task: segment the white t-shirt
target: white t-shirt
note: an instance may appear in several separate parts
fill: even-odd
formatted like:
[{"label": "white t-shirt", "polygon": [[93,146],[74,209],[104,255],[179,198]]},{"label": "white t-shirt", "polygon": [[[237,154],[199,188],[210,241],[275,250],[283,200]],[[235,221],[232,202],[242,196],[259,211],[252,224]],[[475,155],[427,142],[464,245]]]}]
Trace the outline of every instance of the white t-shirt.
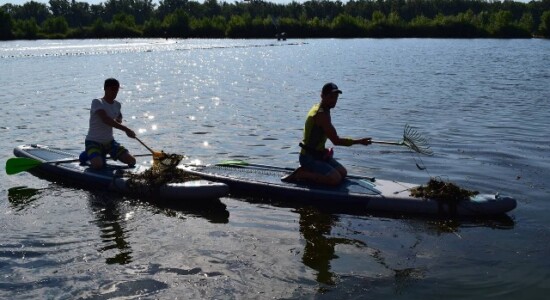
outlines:
[{"label": "white t-shirt", "polygon": [[96,112],[101,109],[105,111],[110,118],[115,119],[121,116],[121,104],[116,100],[111,104],[102,99],[94,99],[91,105],[88,135],[87,133],[86,140],[92,141],[100,143],[105,143],[109,142],[114,139],[113,134],[113,127],[110,126],[104,123],[100,117]]}]

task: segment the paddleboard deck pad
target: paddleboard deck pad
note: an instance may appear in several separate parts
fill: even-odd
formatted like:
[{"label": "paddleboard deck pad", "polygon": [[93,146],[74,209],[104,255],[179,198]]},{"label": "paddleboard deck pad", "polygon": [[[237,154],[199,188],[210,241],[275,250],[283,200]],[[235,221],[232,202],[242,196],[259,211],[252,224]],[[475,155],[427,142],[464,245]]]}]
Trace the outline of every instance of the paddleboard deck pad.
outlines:
[{"label": "paddleboard deck pad", "polygon": [[[92,188],[98,188],[118,192],[126,195],[150,198],[161,200],[176,201],[217,199],[228,194],[229,190],[228,185],[218,182],[214,182],[202,179],[188,181],[180,183],[170,183],[157,187],[129,185],[129,178],[121,176],[124,172],[139,173],[146,171],[150,167],[137,164],[132,167],[108,159],[106,166],[99,170],[95,170],[86,164],[82,165],[78,160],[78,155],[67,151],[42,145],[31,144],[18,146],[14,150],[15,156],[30,158],[43,162],[43,163],[28,171],[37,172],[48,177],[54,177],[61,182],[71,183]],[[48,162],[57,161],[54,163]]]},{"label": "paddleboard deck pad", "polygon": [[293,202],[298,201],[335,206],[351,206],[360,208],[365,210],[413,214],[470,216],[483,216],[504,214],[516,208],[516,200],[510,197],[506,197],[496,194],[480,194],[455,203],[445,203],[435,200],[414,197],[410,195],[410,190],[419,185],[389,180],[385,180],[353,175],[349,176],[337,187],[330,187],[301,183],[289,183],[281,181],[281,177],[289,174],[295,169],[257,164],[223,164],[200,166],[189,165],[178,166],[189,172],[205,179],[224,183],[230,186],[230,194],[251,194],[257,197],[275,197]]}]

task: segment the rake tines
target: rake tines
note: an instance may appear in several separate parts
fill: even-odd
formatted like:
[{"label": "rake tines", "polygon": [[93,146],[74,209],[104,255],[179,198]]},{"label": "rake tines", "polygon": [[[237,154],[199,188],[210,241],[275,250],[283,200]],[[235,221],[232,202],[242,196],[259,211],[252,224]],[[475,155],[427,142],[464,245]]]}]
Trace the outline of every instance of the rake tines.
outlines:
[{"label": "rake tines", "polygon": [[412,127],[407,124],[404,130],[403,140],[403,144],[411,149],[416,152],[426,155],[431,155],[434,153],[430,148],[426,139],[422,136]]},{"label": "rake tines", "polygon": [[381,141],[377,141],[371,140],[371,143],[390,145],[394,145],[405,146],[414,151],[421,154],[428,155],[432,155],[433,153],[428,144],[427,140],[423,137],[412,127],[406,124],[404,131],[403,140],[397,142]]}]

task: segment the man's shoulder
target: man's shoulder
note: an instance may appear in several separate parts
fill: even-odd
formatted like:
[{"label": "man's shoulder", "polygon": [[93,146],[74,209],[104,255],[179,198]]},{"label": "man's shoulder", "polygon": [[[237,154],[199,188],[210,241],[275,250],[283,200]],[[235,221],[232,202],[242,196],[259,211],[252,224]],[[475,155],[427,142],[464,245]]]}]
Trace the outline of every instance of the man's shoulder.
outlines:
[{"label": "man's shoulder", "polygon": [[317,114],[330,114],[330,109],[328,109],[324,107],[323,107],[320,103],[315,106]]},{"label": "man's shoulder", "polygon": [[103,105],[102,101],[100,100],[102,99],[95,98],[94,99],[93,98],[91,102],[91,106],[92,108],[96,107],[99,107]]},{"label": "man's shoulder", "polygon": [[114,101],[111,103],[101,98],[94,98],[92,101],[92,105],[98,105],[105,106],[114,105],[118,107],[121,107],[121,103],[116,100],[112,100]]},{"label": "man's shoulder", "polygon": [[321,107],[320,103],[318,103],[314,104],[310,109],[310,112],[317,112],[321,109],[323,108]]}]

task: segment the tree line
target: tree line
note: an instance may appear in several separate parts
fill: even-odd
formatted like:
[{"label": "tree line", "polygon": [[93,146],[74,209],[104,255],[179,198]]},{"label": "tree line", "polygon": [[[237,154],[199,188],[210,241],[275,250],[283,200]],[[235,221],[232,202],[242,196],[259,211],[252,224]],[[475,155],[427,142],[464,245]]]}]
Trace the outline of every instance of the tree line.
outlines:
[{"label": "tree line", "polygon": [[137,37],[218,38],[271,38],[284,32],[289,38],[309,38],[404,37],[500,38],[511,38],[550,37],[550,0],[533,1],[526,3],[512,1],[460,0],[354,0],[344,3],[339,1],[315,0],[299,3],[277,4],[259,0],[236,1],[232,3],[206,0],[202,3],[188,0],[160,0],[158,6],[150,0],[108,0],[99,4],[90,4],[73,0],[49,0],[48,4],[31,1],[21,5],[5,4],[0,7],[0,40],[16,39],[115,38]]}]

